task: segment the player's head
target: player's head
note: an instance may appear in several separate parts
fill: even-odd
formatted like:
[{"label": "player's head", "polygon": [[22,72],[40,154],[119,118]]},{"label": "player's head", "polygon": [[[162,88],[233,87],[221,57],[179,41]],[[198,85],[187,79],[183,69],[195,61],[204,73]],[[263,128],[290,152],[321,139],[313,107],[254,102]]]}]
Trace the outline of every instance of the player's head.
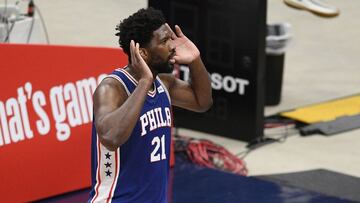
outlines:
[{"label": "player's head", "polygon": [[145,9],[141,9],[127,18],[120,22],[120,23],[116,28],[119,32],[116,33],[116,36],[119,36],[119,43],[123,50],[129,57],[129,63],[130,61],[130,41],[133,40],[140,44],[140,52],[142,56],[151,69],[159,73],[167,72],[168,73],[172,71],[172,66],[169,62],[170,57],[172,57],[174,53],[175,49],[171,46],[171,31],[165,25],[165,19],[161,11],[150,8]]}]

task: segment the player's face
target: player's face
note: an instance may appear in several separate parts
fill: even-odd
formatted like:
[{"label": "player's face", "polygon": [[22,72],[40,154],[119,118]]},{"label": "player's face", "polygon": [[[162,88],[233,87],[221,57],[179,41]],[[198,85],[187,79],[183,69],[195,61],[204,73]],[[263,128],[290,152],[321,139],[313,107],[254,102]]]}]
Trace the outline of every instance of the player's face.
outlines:
[{"label": "player's face", "polygon": [[148,65],[153,69],[159,73],[171,73],[173,70],[173,64],[171,64],[169,60],[173,57],[175,53],[175,49],[172,42],[171,36],[172,32],[164,25],[162,25],[162,26],[153,32],[153,37],[150,42],[147,50],[149,51],[149,58]]}]

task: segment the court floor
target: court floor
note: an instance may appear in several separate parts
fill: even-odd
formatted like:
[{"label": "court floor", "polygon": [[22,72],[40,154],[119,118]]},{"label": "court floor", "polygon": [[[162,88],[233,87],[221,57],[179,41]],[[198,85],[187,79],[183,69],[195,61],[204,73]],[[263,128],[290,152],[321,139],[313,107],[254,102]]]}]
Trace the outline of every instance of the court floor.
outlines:
[{"label": "court floor", "polygon": [[[207,168],[203,168],[192,164],[182,158],[182,156],[177,156],[175,167],[171,170],[170,177],[170,181],[168,195],[170,203],[182,203],[186,202],[209,203],[217,203],[221,202],[232,203],[246,202],[261,203],[297,202],[301,203],[305,202],[310,203],[324,202],[329,203],[347,203],[352,201],[342,198],[327,195],[308,190],[298,187],[291,186],[283,183],[277,183],[254,177],[246,177]],[[77,202],[87,202],[90,189],[85,189],[39,201],[39,203],[54,203]]]}]

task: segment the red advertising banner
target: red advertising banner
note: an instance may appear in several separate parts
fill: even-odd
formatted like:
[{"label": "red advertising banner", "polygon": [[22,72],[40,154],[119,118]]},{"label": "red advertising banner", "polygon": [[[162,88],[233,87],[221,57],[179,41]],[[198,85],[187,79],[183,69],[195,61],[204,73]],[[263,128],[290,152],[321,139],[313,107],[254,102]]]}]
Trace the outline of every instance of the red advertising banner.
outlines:
[{"label": "red advertising banner", "polygon": [[0,51],[1,60],[0,67],[0,195],[0,202],[27,202],[83,188],[90,186],[90,146],[92,114],[92,93],[105,74],[109,73],[115,68],[124,66],[127,62],[127,57],[120,49],[110,48],[101,48],[60,46],[16,45],[0,44]]}]

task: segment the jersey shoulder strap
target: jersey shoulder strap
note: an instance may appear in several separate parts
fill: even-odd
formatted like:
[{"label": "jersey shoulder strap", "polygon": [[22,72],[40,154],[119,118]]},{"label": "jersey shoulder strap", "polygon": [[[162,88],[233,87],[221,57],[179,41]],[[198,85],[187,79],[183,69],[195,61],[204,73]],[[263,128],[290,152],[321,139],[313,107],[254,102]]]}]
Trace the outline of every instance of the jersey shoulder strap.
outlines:
[{"label": "jersey shoulder strap", "polygon": [[137,83],[137,82],[129,73],[124,70],[124,68],[117,68],[119,69],[115,69],[112,73],[105,77],[108,78],[112,78],[118,81],[122,84],[126,91],[128,96],[135,90]]}]

